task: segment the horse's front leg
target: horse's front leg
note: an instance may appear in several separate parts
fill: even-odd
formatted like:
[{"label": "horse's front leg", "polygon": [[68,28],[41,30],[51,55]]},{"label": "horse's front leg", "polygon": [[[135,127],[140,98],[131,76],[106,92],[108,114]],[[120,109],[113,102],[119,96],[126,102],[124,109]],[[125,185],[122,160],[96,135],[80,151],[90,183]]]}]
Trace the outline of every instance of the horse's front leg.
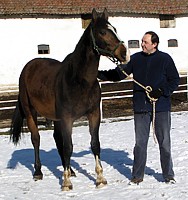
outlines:
[{"label": "horse's front leg", "polygon": [[62,155],[64,164],[63,163],[64,169],[64,173],[63,175],[64,177],[62,185],[62,190],[64,191],[68,191],[73,189],[73,188],[72,184],[70,180],[71,174],[70,159],[73,151],[72,136],[72,126],[73,124],[71,120],[67,120],[68,118],[64,121],[65,120],[62,120],[61,125],[61,129],[62,129],[61,133],[59,131],[59,134],[61,134],[62,140],[63,143],[62,146],[63,153],[60,155]]},{"label": "horse's front leg", "polygon": [[68,191],[73,189],[72,183],[71,183],[70,179],[71,175],[71,171],[70,168],[65,168],[64,171],[64,176],[63,174],[64,177],[62,186],[62,190],[64,191]]},{"label": "horse's front leg", "polygon": [[91,136],[91,148],[93,153],[95,157],[96,165],[95,169],[97,176],[96,183],[96,187],[101,187],[107,184],[107,182],[105,178],[103,176],[103,169],[100,160],[100,146],[99,135],[100,117],[100,109],[98,108],[93,112],[88,115],[89,124],[89,128]]},{"label": "horse's front leg", "polygon": [[96,184],[97,189],[98,188],[102,187],[107,184],[107,182],[105,178],[103,176],[103,169],[99,158],[97,154],[95,157],[96,165],[95,170],[97,175]]},{"label": "horse's front leg", "polygon": [[[64,152],[63,148],[64,144],[63,135],[61,125],[61,121],[54,121],[54,132],[53,136],[56,144],[56,146],[58,150],[59,155],[60,155],[63,167],[65,170],[65,163]],[[75,178],[76,175],[73,169],[70,167],[71,172],[71,176],[74,176]]]}]

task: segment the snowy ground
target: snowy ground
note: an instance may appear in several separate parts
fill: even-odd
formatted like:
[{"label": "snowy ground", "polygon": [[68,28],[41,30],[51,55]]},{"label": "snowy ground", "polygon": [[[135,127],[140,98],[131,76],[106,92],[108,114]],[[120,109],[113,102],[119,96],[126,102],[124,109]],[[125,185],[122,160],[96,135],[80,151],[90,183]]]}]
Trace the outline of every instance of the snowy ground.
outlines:
[{"label": "snowy ground", "polygon": [[90,149],[90,138],[87,125],[73,128],[73,136],[74,152],[72,156],[72,165],[76,172],[77,176],[72,178],[73,190],[68,192],[61,192],[62,176],[63,170],[61,164],[52,135],[53,131],[41,131],[41,150],[42,170],[44,175],[43,180],[35,182],[32,178],[33,168],[33,148],[30,139],[30,134],[24,134],[20,144],[16,148],[9,140],[9,136],[0,136],[0,200],[15,200],[13,199],[26,200],[35,199],[39,200],[43,199],[46,200],[50,199],[57,200],[62,199],[85,200],[124,200],[122,199],[131,200],[168,200],[188,199],[188,120],[187,122],[188,112],[181,112],[177,113],[172,113],[172,131],[171,133],[174,168],[177,183],[172,185],[165,184],[162,178],[159,157],[158,145],[154,143],[152,132],[148,146],[148,157],[145,175],[144,182],[137,186],[129,186],[128,183],[131,176],[131,172],[133,160],[134,134],[133,119],[122,121],[116,122],[112,120],[107,120],[101,124],[100,133],[100,138],[102,150],[101,155],[102,164],[104,169],[104,175],[108,182],[108,185],[100,189],[95,189],[95,180],[96,176],[94,171],[95,165],[94,159]]}]

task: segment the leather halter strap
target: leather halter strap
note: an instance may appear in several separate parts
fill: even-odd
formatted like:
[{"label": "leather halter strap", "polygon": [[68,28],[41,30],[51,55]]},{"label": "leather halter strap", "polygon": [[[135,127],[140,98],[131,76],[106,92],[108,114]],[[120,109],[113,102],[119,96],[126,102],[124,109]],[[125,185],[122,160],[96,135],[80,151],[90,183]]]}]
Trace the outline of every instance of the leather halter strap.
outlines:
[{"label": "leather halter strap", "polygon": [[96,43],[96,42],[93,32],[92,28],[91,27],[90,31],[93,44],[94,51],[95,49],[96,51],[99,55],[102,55],[102,53],[105,53],[109,55],[110,56],[107,56],[111,61],[117,64],[119,63],[118,59],[116,57],[115,59],[115,54],[114,54],[117,49],[118,49],[120,45],[124,43],[124,41],[120,41],[115,47],[112,51],[111,51],[104,49],[103,49],[99,47],[98,46]]}]

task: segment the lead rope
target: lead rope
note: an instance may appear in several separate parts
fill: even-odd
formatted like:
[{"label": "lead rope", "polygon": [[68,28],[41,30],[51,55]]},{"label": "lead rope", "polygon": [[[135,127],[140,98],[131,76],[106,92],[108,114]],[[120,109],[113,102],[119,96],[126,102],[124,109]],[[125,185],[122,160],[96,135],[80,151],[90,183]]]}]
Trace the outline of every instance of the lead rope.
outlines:
[{"label": "lead rope", "polygon": [[152,124],[153,134],[154,141],[157,145],[157,139],[155,131],[155,117],[156,111],[155,107],[156,105],[156,101],[159,100],[151,97],[150,98],[149,91],[151,92],[152,90],[151,86],[146,86],[146,89],[150,89],[148,90],[150,91],[146,90],[147,97],[149,98],[153,108]]},{"label": "lead rope", "polygon": [[156,111],[155,107],[156,105],[156,101],[159,100],[151,97],[150,97],[149,93],[152,91],[152,87],[150,86],[146,86],[146,87],[137,81],[129,75],[122,69],[120,65],[117,65],[124,75],[126,75],[126,76],[131,78],[133,82],[140,86],[141,87],[146,91],[147,96],[149,99],[152,105],[153,109],[152,124],[153,134],[154,142],[157,143],[157,138],[155,132],[155,117]]}]

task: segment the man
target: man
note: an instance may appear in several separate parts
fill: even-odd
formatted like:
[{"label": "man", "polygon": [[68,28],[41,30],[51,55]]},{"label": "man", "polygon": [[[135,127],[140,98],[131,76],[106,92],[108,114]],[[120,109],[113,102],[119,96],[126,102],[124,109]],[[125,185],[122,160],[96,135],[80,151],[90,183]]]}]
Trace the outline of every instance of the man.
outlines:
[{"label": "man", "polygon": [[99,71],[98,78],[102,80],[115,81],[119,81],[127,77],[122,71],[122,69],[128,74],[133,74],[133,79],[135,80],[144,86],[150,86],[152,89],[148,97],[145,90],[140,86],[134,82],[133,89],[133,103],[134,117],[135,135],[134,158],[132,176],[130,184],[138,184],[143,181],[147,155],[147,146],[149,137],[150,127],[153,116],[152,104],[149,97],[157,99],[155,109],[155,133],[159,146],[161,167],[165,183],[175,183],[172,159],[171,156],[171,142],[170,138],[171,120],[171,104],[170,97],[173,92],[178,86],[180,78],[175,65],[171,57],[167,54],[158,50],[159,38],[157,34],[151,31],[145,33],[142,39],[142,52],[138,52],[131,56],[130,62],[127,64],[122,64],[114,69],[107,71]]}]

